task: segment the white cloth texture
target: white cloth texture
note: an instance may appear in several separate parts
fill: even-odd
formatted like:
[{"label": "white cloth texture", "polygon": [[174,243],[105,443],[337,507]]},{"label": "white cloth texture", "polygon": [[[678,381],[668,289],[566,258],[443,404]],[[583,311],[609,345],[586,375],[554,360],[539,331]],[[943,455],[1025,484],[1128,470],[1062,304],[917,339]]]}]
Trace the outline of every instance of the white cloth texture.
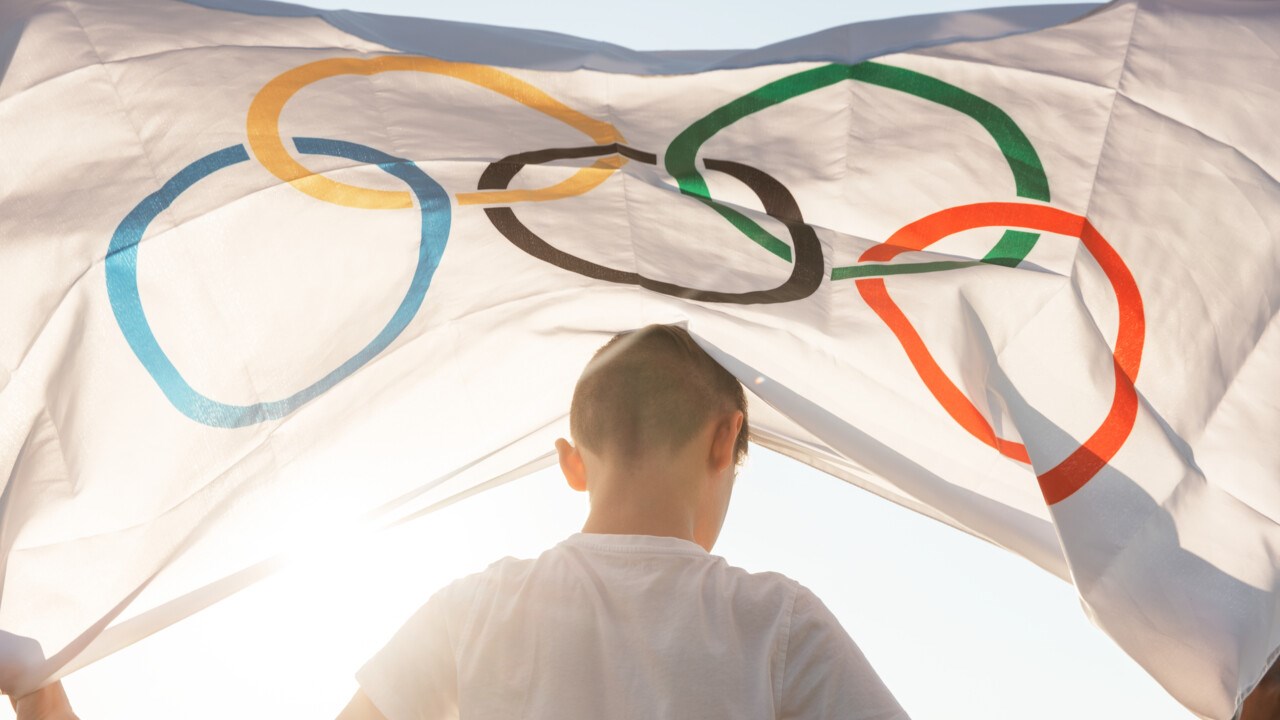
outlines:
[{"label": "white cloth texture", "polygon": [[837,619],[810,590],[778,572],[751,573],[731,565],[692,542],[674,537],[577,533],[533,559],[503,558],[482,572],[457,580],[432,596],[356,675],[363,690],[389,720],[520,718],[594,719],[605,718],[828,718],[844,720],[904,720],[908,717]]}]

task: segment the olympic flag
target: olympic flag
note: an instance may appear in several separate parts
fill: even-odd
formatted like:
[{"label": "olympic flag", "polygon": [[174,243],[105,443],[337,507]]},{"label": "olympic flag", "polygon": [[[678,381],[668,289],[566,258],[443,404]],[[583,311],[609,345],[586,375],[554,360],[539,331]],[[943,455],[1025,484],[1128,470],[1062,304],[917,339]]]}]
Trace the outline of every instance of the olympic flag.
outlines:
[{"label": "olympic flag", "polygon": [[999,545],[1074,583],[1088,616],[1187,707],[1205,718],[1229,718],[1280,648],[1277,594],[1280,521],[1280,151],[1272,128],[1280,108],[1280,3],[1242,0],[1155,0],[973,12],[854,25],[752,51],[644,53],[560,35],[233,0],[12,0],[0,7],[0,668],[0,690],[23,693],[112,652],[249,584],[293,551],[350,528],[411,518],[551,462],[552,438],[567,433],[568,398],[580,367],[609,334],[653,322],[679,322],[749,387],[754,440],[886,498]]}]

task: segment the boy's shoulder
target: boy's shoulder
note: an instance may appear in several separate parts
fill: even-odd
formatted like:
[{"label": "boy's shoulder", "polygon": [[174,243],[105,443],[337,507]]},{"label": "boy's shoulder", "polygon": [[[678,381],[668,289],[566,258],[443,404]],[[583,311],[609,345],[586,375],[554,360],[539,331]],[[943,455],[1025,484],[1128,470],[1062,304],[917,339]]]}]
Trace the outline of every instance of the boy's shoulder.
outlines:
[{"label": "boy's shoulder", "polygon": [[437,594],[451,603],[464,602],[474,596],[479,588],[485,585],[512,579],[519,576],[527,576],[538,558],[519,558],[512,556],[505,556],[492,561],[483,569],[457,578],[438,590]]},{"label": "boy's shoulder", "polygon": [[[695,555],[693,561],[707,562],[707,570],[700,575],[701,582],[716,584],[718,593],[735,597],[741,601],[762,603],[773,606],[781,604],[791,607],[799,597],[802,604],[814,595],[808,588],[785,574],[775,571],[753,571],[729,563],[724,557],[699,550],[700,558]],[[541,567],[558,562],[582,545],[572,538],[545,549],[536,557],[505,556],[493,561],[484,569],[456,579],[439,591],[452,604],[469,604],[476,596],[500,588],[521,586]],[[644,550],[644,548],[626,547],[627,550]],[[616,545],[607,550],[618,550]]]}]

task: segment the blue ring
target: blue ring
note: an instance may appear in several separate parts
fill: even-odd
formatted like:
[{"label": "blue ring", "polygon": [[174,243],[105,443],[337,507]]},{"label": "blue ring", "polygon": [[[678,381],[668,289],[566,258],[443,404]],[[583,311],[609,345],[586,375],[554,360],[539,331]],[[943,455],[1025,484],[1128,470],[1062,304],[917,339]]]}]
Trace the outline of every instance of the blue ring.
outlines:
[{"label": "blue ring", "polygon": [[382,170],[404,181],[418,199],[421,216],[421,237],[416,268],[406,295],[387,324],[364,348],[313,384],[284,399],[237,406],[213,400],[193,389],[162,350],[147,320],[139,295],[137,273],[139,244],[150,223],[189,187],[218,170],[249,160],[249,155],[242,144],[216,151],[191,163],[129,212],[114,233],[105,260],[107,290],[113,313],[130,347],[171,403],[187,417],[211,427],[236,428],[283,417],[325,392],[384,350],[404,331],[421,306],[446,245],[450,227],[450,204],[448,195],[441,186],[410,161],[399,159],[360,144],[341,141],[300,137],[293,140],[300,153],[334,156],[379,166]]}]

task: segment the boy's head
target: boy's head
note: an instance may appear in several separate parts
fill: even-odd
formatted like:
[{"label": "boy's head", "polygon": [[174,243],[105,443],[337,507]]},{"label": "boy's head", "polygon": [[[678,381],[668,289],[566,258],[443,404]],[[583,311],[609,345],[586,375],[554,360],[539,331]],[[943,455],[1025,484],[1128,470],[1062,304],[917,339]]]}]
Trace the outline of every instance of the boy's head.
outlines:
[{"label": "boy's head", "polygon": [[570,410],[570,430],[577,447],[562,438],[556,442],[561,468],[573,489],[591,491],[592,516],[612,532],[687,535],[710,551],[725,517],[736,468],[746,456],[748,435],[746,399],[742,385],[693,341],[682,327],[667,325],[651,325],[616,335],[595,353],[576,384]]},{"label": "boy's head", "polygon": [[681,326],[653,324],[637,330],[619,333],[598,349],[585,368],[575,388],[570,411],[570,432],[576,442],[596,454],[623,463],[674,452],[685,446],[714,417],[740,410],[744,418],[733,444],[733,465],[739,465],[747,454],[749,433],[745,393],[740,382],[705,352]]}]

